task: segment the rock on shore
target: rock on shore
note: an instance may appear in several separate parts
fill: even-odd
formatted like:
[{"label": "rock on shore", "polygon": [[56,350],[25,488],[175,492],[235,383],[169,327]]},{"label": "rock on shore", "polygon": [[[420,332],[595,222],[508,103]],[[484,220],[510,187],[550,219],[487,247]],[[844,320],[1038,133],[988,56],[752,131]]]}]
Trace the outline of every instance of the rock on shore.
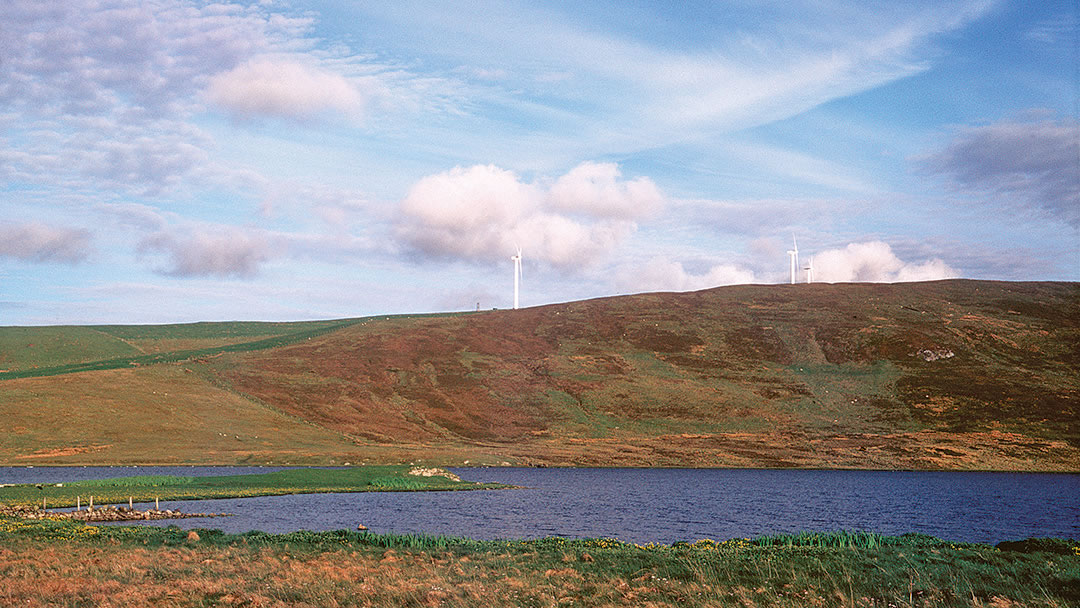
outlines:
[{"label": "rock on shore", "polygon": [[69,519],[87,522],[99,522],[174,519],[198,517],[213,517],[226,516],[229,514],[185,513],[172,509],[160,510],[153,509],[144,511],[109,505],[97,508],[63,512],[55,511],[47,511],[38,507],[15,505],[17,506],[0,506],[0,516],[8,516],[26,519]]}]

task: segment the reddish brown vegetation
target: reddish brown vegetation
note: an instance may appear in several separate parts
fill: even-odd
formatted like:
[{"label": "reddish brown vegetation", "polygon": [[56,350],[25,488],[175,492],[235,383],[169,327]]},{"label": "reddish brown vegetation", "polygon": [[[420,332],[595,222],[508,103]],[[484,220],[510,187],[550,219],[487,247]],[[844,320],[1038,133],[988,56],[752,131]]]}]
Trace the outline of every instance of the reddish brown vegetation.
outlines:
[{"label": "reddish brown vegetation", "polygon": [[[1058,470],[1080,470],[1080,286],[1075,284],[945,281],[915,284],[883,284],[736,286],[691,293],[626,296],[524,309],[444,316],[373,318],[287,346],[171,365],[10,381],[0,384],[0,402],[13,442],[4,460],[34,455],[39,462],[270,462],[314,463],[427,461],[445,464],[520,464],[762,466]],[[53,418],[80,420],[54,434],[34,412],[48,411]],[[233,429],[236,415],[247,420],[243,433]],[[188,424],[191,436],[176,433]]]},{"label": "reddish brown vegetation", "polygon": [[[451,317],[374,321],[286,348],[237,356],[216,372],[235,389],[302,418],[355,437],[396,445],[462,444],[524,462],[594,464],[690,464],[710,466],[824,466],[932,468],[1080,469],[1080,378],[1075,342],[1080,339],[1080,289],[1075,285],[948,281],[905,285],[818,285],[735,287],[684,294],[652,294]],[[923,349],[951,350],[957,356],[929,363],[916,354]],[[688,447],[678,434],[703,430],[711,440]],[[1005,429],[1026,438],[1008,443],[991,433]]]}]

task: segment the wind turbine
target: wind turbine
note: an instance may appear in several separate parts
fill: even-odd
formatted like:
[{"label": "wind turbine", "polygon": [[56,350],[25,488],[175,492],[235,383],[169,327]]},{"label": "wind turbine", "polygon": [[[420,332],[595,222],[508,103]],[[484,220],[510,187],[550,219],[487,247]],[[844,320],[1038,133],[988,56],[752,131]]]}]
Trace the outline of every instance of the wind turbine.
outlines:
[{"label": "wind turbine", "polygon": [[515,310],[519,308],[519,286],[522,274],[522,252],[520,247],[518,245],[516,254],[510,258],[514,261],[514,294],[513,307]]},{"label": "wind turbine", "polygon": [[789,255],[790,263],[790,284],[796,284],[796,270],[798,266],[798,255],[797,242],[793,233],[793,243],[794,247],[793,250],[788,250],[787,253]]},{"label": "wind turbine", "polygon": [[807,272],[806,279],[806,283],[809,284],[813,282],[813,256],[809,260],[808,265],[803,269]]}]

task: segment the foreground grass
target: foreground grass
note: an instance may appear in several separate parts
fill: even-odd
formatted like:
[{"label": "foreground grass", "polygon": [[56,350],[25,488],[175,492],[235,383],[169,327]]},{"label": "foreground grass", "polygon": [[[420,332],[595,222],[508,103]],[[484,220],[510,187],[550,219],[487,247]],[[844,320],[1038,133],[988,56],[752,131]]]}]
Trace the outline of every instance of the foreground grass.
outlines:
[{"label": "foreground grass", "polygon": [[423,476],[410,474],[413,468],[408,466],[366,466],[341,469],[304,468],[257,474],[197,477],[167,476],[135,476],[52,484],[20,484],[0,488],[0,505],[42,505],[43,499],[48,507],[71,507],[81,501],[86,506],[91,495],[96,505],[127,503],[129,498],[137,502],[160,500],[192,500],[311,493],[385,491],[429,491],[495,489],[508,487],[500,484],[484,484],[462,481],[439,475]]},{"label": "foreground grass", "polygon": [[1016,544],[1005,550],[985,545],[954,544],[918,534],[895,537],[845,533],[800,535],[645,547],[608,540],[479,541],[441,537],[376,535],[345,531],[231,535],[200,529],[194,535],[176,528],[90,527],[74,522],[36,522],[0,519],[0,604],[26,606],[292,606],[866,606],[1076,606],[1080,600],[1080,557],[1074,541],[1048,540]]}]

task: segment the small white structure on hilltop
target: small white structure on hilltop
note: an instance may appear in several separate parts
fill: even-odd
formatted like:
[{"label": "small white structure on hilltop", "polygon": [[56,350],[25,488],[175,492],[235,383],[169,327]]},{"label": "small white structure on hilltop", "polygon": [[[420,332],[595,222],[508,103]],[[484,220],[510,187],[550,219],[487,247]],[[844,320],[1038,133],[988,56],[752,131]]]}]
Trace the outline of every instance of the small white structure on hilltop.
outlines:
[{"label": "small white structure on hilltop", "polygon": [[513,309],[519,309],[519,288],[522,275],[522,251],[520,247],[517,247],[516,255],[510,257],[514,262],[514,286]]},{"label": "small white structure on hilltop", "polygon": [[809,284],[813,282],[813,257],[811,257],[807,265],[804,269],[806,272],[806,283]]},{"label": "small white structure on hilltop", "polygon": [[796,276],[798,265],[798,255],[797,242],[793,233],[793,243],[794,247],[793,250],[788,250],[787,253],[789,255],[790,267],[790,284],[796,284]]}]

